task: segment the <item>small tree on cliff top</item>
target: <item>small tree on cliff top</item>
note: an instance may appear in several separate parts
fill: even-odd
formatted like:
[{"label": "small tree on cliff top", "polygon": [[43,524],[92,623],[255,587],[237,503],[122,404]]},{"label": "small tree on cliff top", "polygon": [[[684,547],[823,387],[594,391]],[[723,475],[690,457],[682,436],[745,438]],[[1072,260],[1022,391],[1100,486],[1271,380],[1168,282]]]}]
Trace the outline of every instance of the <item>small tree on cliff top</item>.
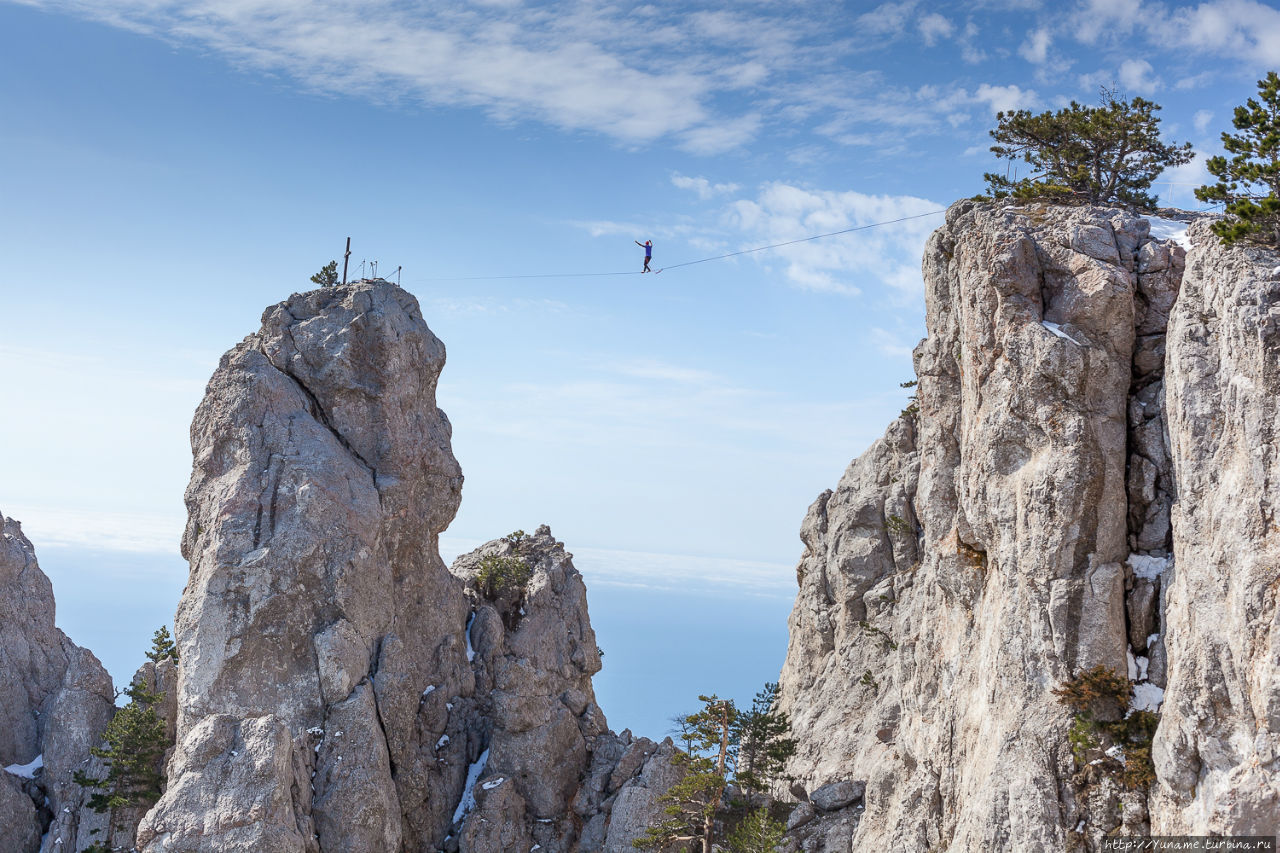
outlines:
[{"label": "small tree on cliff top", "polygon": [[330,287],[335,286],[338,282],[337,265],[335,259],[322,267],[319,272],[310,277],[310,281],[324,287]]},{"label": "small tree on cliff top", "polygon": [[1185,164],[1193,158],[1190,144],[1166,144],[1159,139],[1158,105],[1137,96],[1131,101],[1116,98],[1114,92],[1104,90],[1099,107],[1087,107],[1074,102],[1059,111],[1033,114],[1028,109],[997,113],[998,127],[990,132],[997,143],[990,151],[1012,162],[1021,160],[1030,165],[1033,174],[1016,180],[989,172],[984,177],[992,197],[1039,198],[1063,203],[1086,204],[1118,203],[1144,209],[1154,208],[1156,201],[1147,191],[1165,167]]},{"label": "small tree on cliff top", "polygon": [[1225,203],[1227,218],[1210,226],[1226,245],[1242,240],[1273,245],[1280,245],[1280,75],[1273,71],[1258,83],[1260,101],[1250,97],[1244,106],[1235,108],[1232,124],[1241,134],[1222,133],[1223,147],[1232,157],[1214,156],[1205,163],[1209,171],[1219,183],[1200,187],[1194,192],[1200,201]]},{"label": "small tree on cliff top", "polygon": [[156,663],[166,659],[171,659],[176,663],[178,659],[178,653],[174,642],[166,626],[163,626],[153,634],[152,648],[145,653],[147,658]]}]

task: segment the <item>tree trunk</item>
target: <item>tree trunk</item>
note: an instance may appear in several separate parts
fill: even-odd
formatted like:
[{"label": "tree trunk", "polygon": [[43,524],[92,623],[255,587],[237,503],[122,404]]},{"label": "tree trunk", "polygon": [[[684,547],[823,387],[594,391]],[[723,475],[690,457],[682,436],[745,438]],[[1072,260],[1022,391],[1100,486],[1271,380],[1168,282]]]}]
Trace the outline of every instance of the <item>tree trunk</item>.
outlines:
[{"label": "tree trunk", "polygon": [[[730,728],[729,711],[730,702],[726,700],[720,703],[719,710],[719,724],[721,732],[721,739],[717,765],[717,770],[721,779],[725,779],[728,741]],[[708,813],[704,821],[703,844],[703,853],[712,853],[713,834],[715,815],[720,799],[723,795],[724,788],[723,783],[714,794]]]}]

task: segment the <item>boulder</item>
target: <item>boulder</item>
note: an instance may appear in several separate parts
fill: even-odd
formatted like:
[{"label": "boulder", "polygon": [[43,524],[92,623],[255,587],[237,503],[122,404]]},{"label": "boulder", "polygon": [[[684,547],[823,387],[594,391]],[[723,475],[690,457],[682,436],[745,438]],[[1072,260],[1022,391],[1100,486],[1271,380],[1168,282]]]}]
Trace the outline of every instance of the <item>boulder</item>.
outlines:
[{"label": "boulder", "polygon": [[862,799],[866,789],[866,783],[843,780],[824,785],[814,790],[810,795],[810,801],[814,807],[823,811],[834,811],[855,803]]}]

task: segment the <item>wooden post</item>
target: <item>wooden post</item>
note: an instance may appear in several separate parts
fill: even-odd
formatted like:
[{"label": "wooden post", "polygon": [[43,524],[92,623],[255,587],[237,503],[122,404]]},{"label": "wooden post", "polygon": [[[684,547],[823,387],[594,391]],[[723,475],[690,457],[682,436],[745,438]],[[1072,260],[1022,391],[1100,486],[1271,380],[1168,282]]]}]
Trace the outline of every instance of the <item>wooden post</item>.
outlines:
[{"label": "wooden post", "polygon": [[350,245],[351,239],[349,236],[346,240],[346,248],[344,256],[343,273],[342,282],[344,286],[347,282],[347,278],[348,260],[350,256]]}]

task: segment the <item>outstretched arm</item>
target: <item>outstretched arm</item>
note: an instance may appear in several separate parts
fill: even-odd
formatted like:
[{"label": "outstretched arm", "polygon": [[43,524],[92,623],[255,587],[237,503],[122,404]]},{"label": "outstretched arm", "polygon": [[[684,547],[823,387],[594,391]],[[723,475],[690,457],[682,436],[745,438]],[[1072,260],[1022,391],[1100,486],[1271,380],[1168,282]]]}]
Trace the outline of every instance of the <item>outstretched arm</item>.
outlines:
[{"label": "outstretched arm", "polygon": [[643,247],[643,243],[642,245],[639,241],[633,241],[637,244],[636,245]]}]

